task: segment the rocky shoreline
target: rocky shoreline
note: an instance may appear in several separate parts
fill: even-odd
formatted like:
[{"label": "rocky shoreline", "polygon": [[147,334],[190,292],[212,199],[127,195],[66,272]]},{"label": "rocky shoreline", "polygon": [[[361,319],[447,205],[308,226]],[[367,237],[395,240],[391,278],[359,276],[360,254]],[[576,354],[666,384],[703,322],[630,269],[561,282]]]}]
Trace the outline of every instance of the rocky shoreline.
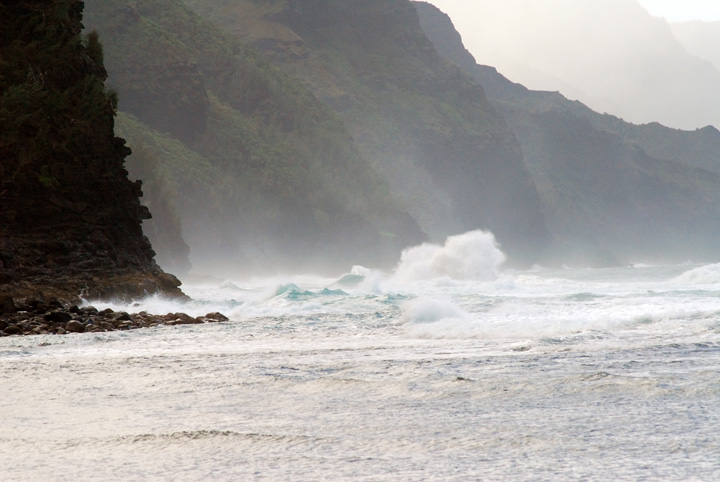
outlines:
[{"label": "rocky shoreline", "polygon": [[169,313],[165,315],[156,315],[143,312],[133,314],[109,309],[99,310],[92,306],[79,307],[75,305],[67,307],[55,299],[47,301],[39,297],[29,297],[19,304],[10,297],[0,297],[0,337],[19,335],[65,334],[70,333],[101,332],[146,328],[162,325],[168,326],[225,322],[230,320],[220,313],[212,313],[199,317],[193,317],[183,313]]}]

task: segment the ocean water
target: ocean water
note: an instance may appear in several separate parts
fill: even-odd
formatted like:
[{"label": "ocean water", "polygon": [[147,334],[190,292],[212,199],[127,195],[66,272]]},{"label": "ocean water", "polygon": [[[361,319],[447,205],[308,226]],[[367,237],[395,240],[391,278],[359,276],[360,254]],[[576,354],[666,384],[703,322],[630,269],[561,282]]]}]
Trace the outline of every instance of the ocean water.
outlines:
[{"label": "ocean water", "polygon": [[336,277],[290,276],[248,280],[227,280],[184,286],[195,301],[180,306],[156,297],[130,307],[103,303],[94,306],[135,311],[204,313],[220,310],[233,321],[221,324],[162,327],[124,332],[0,338],[0,479],[6,481],[171,480],[404,480],[629,480],[720,481],[720,265],[643,266],[596,270],[502,270],[503,255],[489,234],[477,232],[449,239],[444,246],[427,245],[406,251],[394,272],[382,273],[358,267]]}]

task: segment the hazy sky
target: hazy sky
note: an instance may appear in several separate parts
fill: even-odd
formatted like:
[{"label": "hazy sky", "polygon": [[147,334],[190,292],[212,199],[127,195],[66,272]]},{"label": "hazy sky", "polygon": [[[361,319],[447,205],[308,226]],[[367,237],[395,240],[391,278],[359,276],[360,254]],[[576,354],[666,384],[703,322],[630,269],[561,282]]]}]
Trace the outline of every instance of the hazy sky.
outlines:
[{"label": "hazy sky", "polygon": [[639,0],[642,5],[653,15],[663,17],[672,22],[679,21],[695,20],[716,21],[720,21],[720,1],[716,0]]},{"label": "hazy sky", "polygon": [[[720,21],[720,0],[638,0],[645,8],[652,15],[666,18],[669,22],[675,22],[692,20],[715,21]],[[441,9],[451,3],[458,3],[458,0],[426,0]],[[471,7],[473,0],[461,0],[466,7]]]},{"label": "hazy sky", "polygon": [[692,20],[720,21],[720,0],[427,0],[450,15],[466,46],[480,64],[491,65],[511,80],[534,90],[558,91],[573,100],[579,100],[598,112],[606,112],[635,123],[660,122],[671,127],[686,129],[700,128],[710,124],[720,127],[720,67],[712,64],[714,58],[698,52],[692,53],[674,35],[668,23]]}]

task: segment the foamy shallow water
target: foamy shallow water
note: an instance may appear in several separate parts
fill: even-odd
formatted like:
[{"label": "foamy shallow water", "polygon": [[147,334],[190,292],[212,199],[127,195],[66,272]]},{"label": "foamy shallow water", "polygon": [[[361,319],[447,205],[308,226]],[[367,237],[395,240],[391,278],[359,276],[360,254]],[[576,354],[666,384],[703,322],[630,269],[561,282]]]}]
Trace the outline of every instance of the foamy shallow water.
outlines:
[{"label": "foamy shallow water", "polygon": [[694,267],[651,267],[608,270],[506,272],[493,279],[471,280],[442,276],[401,279],[361,270],[362,282],[343,287],[334,279],[302,277],[186,287],[195,302],[181,307],[156,298],[128,310],[183,311],[196,315],[220,309],[234,321],[218,325],[163,327],[127,332],[0,339],[0,479],[5,480],[681,480],[720,480],[720,265]]}]

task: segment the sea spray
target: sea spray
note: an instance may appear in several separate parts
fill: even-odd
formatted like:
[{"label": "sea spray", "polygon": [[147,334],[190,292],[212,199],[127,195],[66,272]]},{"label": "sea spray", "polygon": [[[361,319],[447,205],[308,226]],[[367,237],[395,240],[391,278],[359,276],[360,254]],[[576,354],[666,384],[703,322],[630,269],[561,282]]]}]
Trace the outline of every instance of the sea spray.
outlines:
[{"label": "sea spray", "polygon": [[[437,480],[514,480],[550,473],[552,480],[719,480],[717,427],[720,416],[720,297],[715,290],[680,284],[675,279],[693,266],[594,270],[551,270],[529,273],[504,271],[496,281],[432,280],[407,284],[408,290],[379,292],[366,290],[363,283],[377,272],[353,270],[360,284],[341,289],[331,286],[339,280],[298,276],[185,286],[194,303],[172,305],[158,299],[122,310],[182,311],[201,314],[218,310],[231,317],[231,322],[98,333],[0,338],[0,399],[4,402],[0,451],[14,455],[0,459],[2,480],[237,480],[268,479],[339,480],[428,478],[428,466]],[[274,293],[289,283],[314,294],[310,301]]]},{"label": "sea spray", "polygon": [[698,267],[689,270],[676,277],[674,281],[680,284],[697,286],[698,285],[713,285],[720,284],[720,263],[716,264],[712,264]]},{"label": "sea spray", "polygon": [[472,231],[459,235],[448,237],[443,246],[427,243],[404,250],[393,277],[395,281],[406,282],[444,278],[459,280],[490,281],[498,278],[501,264],[507,259],[500,249],[492,233],[481,231]]},{"label": "sea spray", "polygon": [[410,323],[434,323],[443,320],[464,320],[469,316],[466,312],[451,300],[443,299],[436,299],[425,297],[421,297],[408,301],[402,305],[403,321]]}]

